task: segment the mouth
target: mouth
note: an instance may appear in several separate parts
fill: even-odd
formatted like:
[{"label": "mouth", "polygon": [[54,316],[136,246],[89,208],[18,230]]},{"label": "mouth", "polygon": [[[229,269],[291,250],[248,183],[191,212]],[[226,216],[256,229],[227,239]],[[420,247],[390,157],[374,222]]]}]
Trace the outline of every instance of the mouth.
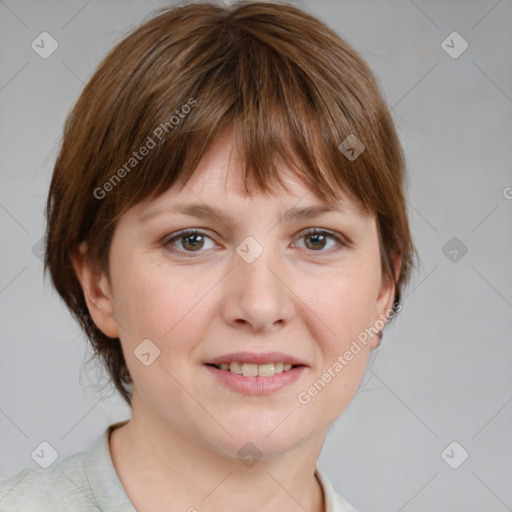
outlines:
[{"label": "mouth", "polygon": [[207,363],[205,364],[208,366],[214,367],[220,370],[229,372],[246,377],[271,377],[277,374],[280,374],[305,365],[279,362],[274,362],[263,364],[244,363],[237,361],[219,364]]},{"label": "mouth", "polygon": [[247,377],[268,377],[287,372],[297,367],[306,366],[305,362],[291,355],[280,352],[271,352],[261,353],[244,351],[242,352],[228,353],[205,362],[206,366],[211,366],[223,371],[229,372]]},{"label": "mouth", "polygon": [[306,363],[293,356],[279,352],[258,353],[254,352],[238,352],[223,355],[203,363],[212,376],[224,385],[238,392],[250,395],[264,395],[276,392],[294,383],[308,367]]}]

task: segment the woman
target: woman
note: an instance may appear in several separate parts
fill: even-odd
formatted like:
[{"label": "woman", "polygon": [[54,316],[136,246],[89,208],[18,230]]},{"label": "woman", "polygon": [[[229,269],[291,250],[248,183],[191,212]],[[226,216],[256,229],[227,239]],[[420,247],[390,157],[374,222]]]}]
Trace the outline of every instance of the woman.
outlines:
[{"label": "woman", "polygon": [[26,469],[0,485],[0,510],[139,510],[288,510],[343,512],[355,510],[334,489],[317,462],[328,428],[346,408],[357,391],[371,350],[378,347],[385,323],[396,311],[413,263],[414,248],[410,236],[404,198],[405,163],[398,137],[374,76],[360,56],[323,23],[293,6],[264,2],[242,2],[227,7],[203,2],[167,9],[131,33],[112,50],[89,81],[67,121],[48,196],[45,264],[55,287],[88,336],[121,395],[131,407],[131,420],[109,426],[91,449],[57,462],[47,469]]}]

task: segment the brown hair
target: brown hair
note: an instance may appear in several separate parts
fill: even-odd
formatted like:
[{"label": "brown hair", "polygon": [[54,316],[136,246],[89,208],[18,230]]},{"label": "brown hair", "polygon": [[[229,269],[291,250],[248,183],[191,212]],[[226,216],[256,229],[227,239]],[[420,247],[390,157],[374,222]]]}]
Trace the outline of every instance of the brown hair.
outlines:
[{"label": "brown hair", "polygon": [[[103,59],[66,120],[62,145],[54,167],[46,208],[47,221],[45,271],[49,269],[54,286],[84,330],[124,399],[131,405],[130,378],[119,340],[106,337],[91,320],[81,287],[69,258],[80,242],[87,241],[89,261],[108,275],[109,247],[117,221],[128,208],[149,197],[157,197],[180,179],[184,184],[193,173],[199,160],[221,129],[233,122],[243,160],[246,189],[272,192],[278,186],[286,188],[278,171],[279,164],[289,166],[300,180],[326,202],[337,199],[342,191],[376,215],[383,273],[395,281],[395,307],[399,303],[402,289],[408,280],[415,253],[409,230],[404,194],[405,164],[402,148],[375,78],[362,57],[326,25],[298,8],[277,3],[243,1],[227,6],[204,2],[167,8],[129,34]],[[351,134],[365,145],[365,150],[355,159],[338,147]],[[402,255],[401,272],[396,280],[390,258],[396,252]]]}]

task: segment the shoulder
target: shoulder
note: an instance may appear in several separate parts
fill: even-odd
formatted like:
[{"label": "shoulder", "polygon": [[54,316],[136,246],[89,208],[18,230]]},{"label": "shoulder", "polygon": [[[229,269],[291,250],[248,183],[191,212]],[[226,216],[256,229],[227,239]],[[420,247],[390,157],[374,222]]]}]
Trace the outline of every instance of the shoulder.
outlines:
[{"label": "shoulder", "polygon": [[85,469],[85,452],[80,452],[69,456],[57,462],[48,469],[36,468],[28,468],[24,469],[14,476],[0,482],[0,512],[39,512],[47,510],[58,512],[77,510],[89,510],[89,508],[82,508],[87,500],[88,486]]},{"label": "shoulder", "polygon": [[36,468],[28,468],[21,471],[16,475],[0,482],[0,512],[95,512],[102,511],[125,512],[136,512],[124,490],[113,465],[109,449],[109,436],[112,429],[127,422],[123,421],[108,426],[89,449],[71,455],[55,462],[48,469]]}]

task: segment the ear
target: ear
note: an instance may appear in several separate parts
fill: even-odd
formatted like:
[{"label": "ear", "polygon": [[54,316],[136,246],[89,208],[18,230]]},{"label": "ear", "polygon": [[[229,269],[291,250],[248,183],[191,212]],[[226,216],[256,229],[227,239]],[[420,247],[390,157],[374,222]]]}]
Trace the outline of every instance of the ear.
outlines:
[{"label": "ear", "polygon": [[99,274],[90,262],[87,253],[88,251],[87,244],[84,240],[71,255],[72,264],[76,275],[81,285],[89,312],[96,326],[107,336],[113,338],[119,337],[119,333],[116,321],[114,315],[114,307],[111,289],[107,276],[103,273]]},{"label": "ear", "polygon": [[[374,321],[379,325],[383,322],[387,322],[387,318],[393,305],[395,294],[395,283],[391,275],[382,275],[382,278],[376,305],[376,315]],[[391,257],[394,273],[397,281],[400,273],[402,257],[399,253],[393,253]],[[380,344],[380,340],[379,336],[374,336],[371,341],[371,349],[376,348]]]}]

